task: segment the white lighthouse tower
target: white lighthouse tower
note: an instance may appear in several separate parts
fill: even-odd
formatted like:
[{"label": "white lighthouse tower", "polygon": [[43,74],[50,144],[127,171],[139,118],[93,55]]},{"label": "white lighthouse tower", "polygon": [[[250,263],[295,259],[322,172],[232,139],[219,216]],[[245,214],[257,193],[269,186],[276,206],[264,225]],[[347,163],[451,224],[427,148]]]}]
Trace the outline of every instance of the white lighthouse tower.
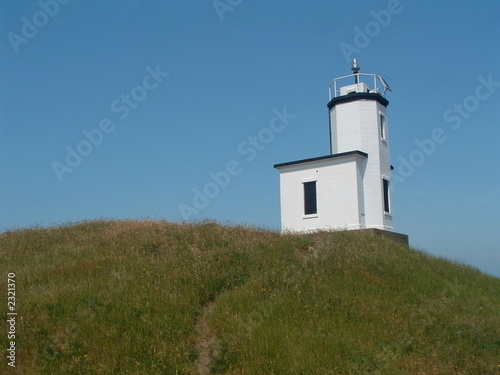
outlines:
[{"label": "white lighthouse tower", "polygon": [[352,68],[353,74],[333,79],[329,87],[329,99],[330,141],[331,147],[329,155],[314,158],[283,163],[274,166],[280,173],[281,220],[282,232],[303,232],[336,229],[372,229],[389,232],[394,232],[394,224],[391,185],[391,173],[387,111],[388,101],[385,97],[389,87],[383,78],[377,75],[359,73],[358,61],[354,59]]}]

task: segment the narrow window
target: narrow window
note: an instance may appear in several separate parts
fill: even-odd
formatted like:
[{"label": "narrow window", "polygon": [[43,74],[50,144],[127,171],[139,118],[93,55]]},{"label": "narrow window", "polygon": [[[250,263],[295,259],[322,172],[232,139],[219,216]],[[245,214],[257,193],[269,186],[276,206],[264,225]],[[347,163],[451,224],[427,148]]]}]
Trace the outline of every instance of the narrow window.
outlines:
[{"label": "narrow window", "polygon": [[386,138],[386,119],[384,115],[382,114],[380,114],[380,135],[381,139],[385,140]]},{"label": "narrow window", "polygon": [[391,212],[390,195],[390,190],[389,192],[390,187],[390,183],[388,179],[383,178],[383,198],[384,210],[386,213],[390,213]]},{"label": "narrow window", "polygon": [[304,187],[304,213],[305,215],[316,214],[317,212],[317,198],[316,185],[316,181],[310,181],[312,182],[307,182],[303,183]]}]

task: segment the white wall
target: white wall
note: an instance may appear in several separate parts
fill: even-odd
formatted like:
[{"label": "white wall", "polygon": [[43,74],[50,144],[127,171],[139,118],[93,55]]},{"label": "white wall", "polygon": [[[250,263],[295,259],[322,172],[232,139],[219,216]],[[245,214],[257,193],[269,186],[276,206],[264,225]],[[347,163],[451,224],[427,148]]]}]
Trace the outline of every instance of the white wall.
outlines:
[{"label": "white wall", "polygon": [[[377,101],[363,98],[355,101],[339,103],[330,109],[331,151],[333,155],[358,150],[368,154],[367,158],[358,154],[347,155],[308,162],[300,162],[278,167],[280,174],[282,231],[312,231],[320,229],[352,229],[373,228],[394,231],[392,214],[384,213],[383,177],[390,180],[389,125],[385,106]],[[303,182],[316,181],[318,214],[304,216],[304,199]],[[382,141],[380,131],[380,113],[386,117],[386,138]]]},{"label": "white wall", "polygon": [[[383,189],[382,180],[383,176],[390,178],[390,161],[388,131],[389,131],[386,107],[375,100],[360,100],[336,104],[330,111],[330,118],[332,142],[332,153],[340,153],[355,150],[359,150],[368,154],[367,164],[362,176],[363,180],[362,193],[364,204],[364,223],[366,227],[390,230],[394,229],[392,214],[384,214],[383,203]],[[386,117],[386,141],[381,140],[380,131],[380,113]]]},{"label": "white wall", "polygon": [[[280,168],[280,180],[282,231],[304,231],[322,229],[362,229],[360,210],[360,198],[358,186],[363,187],[360,179],[362,166],[366,159],[359,155],[350,155],[348,156],[312,162]],[[317,215],[304,215],[304,201],[303,182],[316,181],[317,193],[317,203],[318,211]]]}]

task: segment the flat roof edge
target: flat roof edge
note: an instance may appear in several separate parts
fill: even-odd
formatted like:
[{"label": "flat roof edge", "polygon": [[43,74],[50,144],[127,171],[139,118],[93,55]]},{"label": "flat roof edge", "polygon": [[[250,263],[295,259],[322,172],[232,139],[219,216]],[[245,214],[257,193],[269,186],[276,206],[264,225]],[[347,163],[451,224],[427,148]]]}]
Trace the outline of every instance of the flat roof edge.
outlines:
[{"label": "flat roof edge", "polygon": [[339,158],[351,156],[358,156],[366,158],[368,157],[368,154],[359,150],[352,151],[340,153],[312,158],[299,160],[295,161],[276,164],[275,163],[274,168],[278,169],[284,167],[314,162],[319,161]]}]

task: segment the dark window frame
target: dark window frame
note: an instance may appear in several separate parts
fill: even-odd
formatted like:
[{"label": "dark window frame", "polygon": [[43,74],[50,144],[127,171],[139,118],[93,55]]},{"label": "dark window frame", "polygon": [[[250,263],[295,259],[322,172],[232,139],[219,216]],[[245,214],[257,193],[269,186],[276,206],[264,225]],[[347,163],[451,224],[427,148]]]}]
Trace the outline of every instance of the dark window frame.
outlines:
[{"label": "dark window frame", "polygon": [[392,204],[391,206],[390,191],[390,180],[386,178],[382,178],[383,186],[383,203],[384,213],[386,213],[390,214],[391,212]]},{"label": "dark window frame", "polygon": [[317,181],[309,181],[307,182],[303,182],[304,200],[304,215],[313,215],[318,213],[317,206]]},{"label": "dark window frame", "polygon": [[379,114],[380,128],[380,136],[382,140],[386,140],[387,138],[387,120],[384,114],[382,113]]}]

